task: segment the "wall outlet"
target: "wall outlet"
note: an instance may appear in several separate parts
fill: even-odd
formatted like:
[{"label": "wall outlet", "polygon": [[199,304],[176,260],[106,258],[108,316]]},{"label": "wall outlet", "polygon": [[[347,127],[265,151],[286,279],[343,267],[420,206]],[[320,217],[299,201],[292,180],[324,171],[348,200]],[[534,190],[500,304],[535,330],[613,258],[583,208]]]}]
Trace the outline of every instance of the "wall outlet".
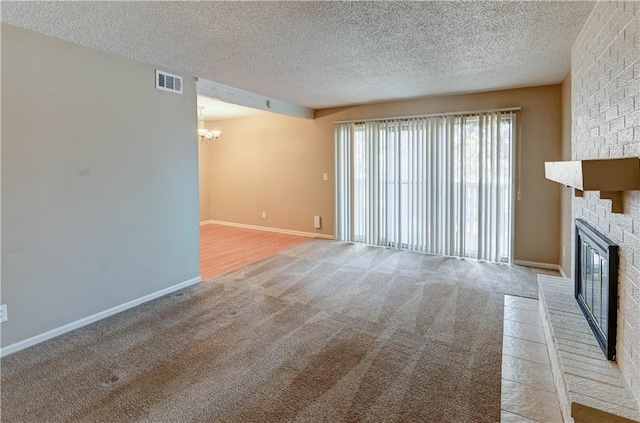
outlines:
[{"label": "wall outlet", "polygon": [[0,323],[8,320],[7,312],[7,308],[6,304],[2,304],[4,305],[0,305]]},{"label": "wall outlet", "polygon": [[262,217],[264,220],[267,216],[266,211],[262,211]]},{"label": "wall outlet", "polygon": [[319,229],[320,229],[321,225],[321,217],[319,216],[314,216],[314,228]]},{"label": "wall outlet", "polygon": [[564,259],[565,255],[565,245],[563,245],[562,248],[562,256]]},{"label": "wall outlet", "polygon": [[323,180],[326,181],[328,180],[328,175],[329,174],[325,173],[323,175]]}]

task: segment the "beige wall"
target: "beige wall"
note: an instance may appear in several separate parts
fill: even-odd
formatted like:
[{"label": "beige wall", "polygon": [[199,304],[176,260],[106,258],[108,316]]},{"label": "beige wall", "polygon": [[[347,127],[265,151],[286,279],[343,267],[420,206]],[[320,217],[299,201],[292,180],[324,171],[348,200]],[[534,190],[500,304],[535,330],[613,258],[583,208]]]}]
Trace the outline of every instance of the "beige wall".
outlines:
[{"label": "beige wall", "polygon": [[210,184],[210,174],[209,169],[211,168],[207,164],[208,157],[207,153],[210,146],[200,142],[198,144],[198,167],[199,189],[199,221],[211,220],[211,213],[210,209],[211,205],[210,192],[211,187]]},{"label": "beige wall", "polygon": [[[207,128],[223,130],[220,138],[200,148],[205,170],[200,172],[209,172],[209,179],[201,182],[204,191],[201,195],[201,202],[208,202],[209,215],[203,213],[202,220],[217,220],[328,235],[333,235],[333,169],[332,126],[315,121],[270,113],[252,117],[212,122],[207,122]],[[316,214],[322,217],[321,230],[313,229],[313,218]],[[328,181],[323,181],[323,173],[328,173]],[[262,219],[262,211],[266,211],[267,217]]]},{"label": "beige wall", "polygon": [[184,78],[184,96],[154,89],[155,67],[2,24],[1,28],[2,212],[1,233],[2,237],[1,302],[8,305],[9,320],[2,324],[1,343],[3,347],[199,276],[198,199],[195,83],[193,78]]},{"label": "beige wall", "polygon": [[[615,158],[640,156],[640,79],[637,74],[640,67],[640,2],[597,2],[572,50],[572,152],[574,160]],[[573,198],[573,213],[575,217],[584,219],[620,246],[620,258],[618,292],[619,298],[617,336],[617,362],[632,391],[640,402],[640,224],[640,191],[630,191],[623,194],[624,214],[611,213],[611,201],[600,200],[597,192],[585,192],[584,198]]]},{"label": "beige wall", "polygon": [[[323,218],[322,234],[333,234],[333,122],[341,120],[376,118],[521,106],[521,162],[519,179],[521,198],[516,204],[515,257],[519,260],[558,264],[560,256],[560,187],[544,178],[544,161],[561,159],[561,134],[560,85],[549,86],[381,103],[316,111],[316,120],[305,120],[277,115],[254,117],[207,123],[210,128],[215,127],[223,131],[221,139],[208,147],[204,162],[209,172],[209,200],[203,194],[200,201],[210,201],[210,213],[205,220],[210,219],[312,232],[312,216],[319,213]],[[329,173],[329,182],[322,181],[323,172]],[[261,219],[261,210],[267,211],[267,219]]]},{"label": "beige wall", "polygon": [[[560,258],[560,264],[565,276],[571,277],[572,273],[572,216],[572,203],[573,189],[562,187],[561,212],[561,222],[562,232]],[[569,73],[562,82],[561,87],[561,115],[562,117],[561,160],[571,160],[571,73]]]}]

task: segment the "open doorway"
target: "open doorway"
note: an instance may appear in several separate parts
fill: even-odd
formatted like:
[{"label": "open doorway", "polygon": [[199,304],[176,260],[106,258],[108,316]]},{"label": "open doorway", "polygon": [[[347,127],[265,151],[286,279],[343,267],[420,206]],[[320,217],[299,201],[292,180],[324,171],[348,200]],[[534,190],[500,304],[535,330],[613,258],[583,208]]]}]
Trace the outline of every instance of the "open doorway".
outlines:
[{"label": "open doorway", "polygon": [[[260,162],[272,159],[255,145],[269,136],[265,123],[269,124],[276,114],[265,111],[226,102],[198,94],[198,136],[200,223],[200,270],[202,279],[207,280],[265,258],[310,238],[270,226],[270,212],[280,214],[270,204],[271,199],[266,198],[271,190],[262,185],[266,179],[268,165]],[[250,127],[255,123],[262,123],[257,130]],[[263,148],[270,148],[267,141]]]}]

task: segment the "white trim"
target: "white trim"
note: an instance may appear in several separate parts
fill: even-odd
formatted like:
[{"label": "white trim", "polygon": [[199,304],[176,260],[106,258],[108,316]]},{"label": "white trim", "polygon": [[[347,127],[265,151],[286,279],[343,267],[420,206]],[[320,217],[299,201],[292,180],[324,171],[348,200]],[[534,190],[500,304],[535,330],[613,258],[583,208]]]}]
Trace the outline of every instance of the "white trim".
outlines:
[{"label": "white trim", "polygon": [[196,78],[196,88],[197,94],[231,103],[253,108],[286,115],[308,119],[313,119],[315,111],[309,108],[289,102],[271,97],[215,82],[201,78]]},{"label": "white trim", "polygon": [[543,263],[539,262],[526,261],[522,260],[514,260],[513,264],[523,266],[535,268],[547,269],[554,270],[561,272],[561,268],[560,265],[556,264]]},{"label": "white trim", "polygon": [[199,276],[177,284],[152,293],[92,315],[29,338],[15,343],[0,349],[0,357],[16,352],[84,326],[144,303],[201,282],[201,277]]},{"label": "white trim", "polygon": [[562,267],[562,266],[559,265],[559,270],[562,277],[566,279],[571,279],[567,277]]},{"label": "white trim", "polygon": [[333,235],[329,235],[316,233],[291,230],[276,228],[252,225],[230,222],[214,220],[201,221],[199,225],[213,224],[254,230],[258,230],[268,232],[280,233],[300,236],[317,238],[328,239],[332,240],[335,239]]}]

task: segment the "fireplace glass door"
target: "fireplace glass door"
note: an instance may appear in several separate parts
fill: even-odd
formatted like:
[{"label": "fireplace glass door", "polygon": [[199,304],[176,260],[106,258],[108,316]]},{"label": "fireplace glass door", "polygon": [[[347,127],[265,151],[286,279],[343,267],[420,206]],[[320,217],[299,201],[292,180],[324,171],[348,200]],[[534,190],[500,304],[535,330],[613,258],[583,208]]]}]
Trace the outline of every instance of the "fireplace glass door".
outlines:
[{"label": "fireplace glass door", "polygon": [[607,337],[602,328],[607,328],[608,302],[608,288],[607,272],[602,270],[608,268],[607,260],[600,256],[587,242],[582,241],[582,271],[581,286],[579,295],[584,302],[588,307],[590,315],[597,323],[598,330],[603,337]]},{"label": "fireplace glass door", "polygon": [[576,254],[575,269],[575,297],[583,313],[604,353],[609,360],[615,360],[615,351],[617,316],[618,246],[582,219],[576,219],[576,225],[575,250]]}]

